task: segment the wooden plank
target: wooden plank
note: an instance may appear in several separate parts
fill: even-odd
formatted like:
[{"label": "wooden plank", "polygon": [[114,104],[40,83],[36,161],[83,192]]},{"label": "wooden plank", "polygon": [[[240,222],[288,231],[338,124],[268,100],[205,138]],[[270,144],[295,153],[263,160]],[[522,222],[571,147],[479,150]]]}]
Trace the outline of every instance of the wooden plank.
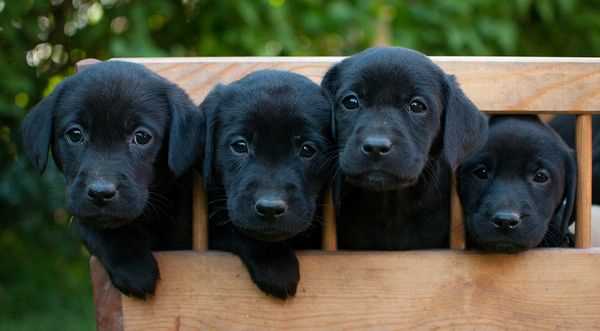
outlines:
[{"label": "wooden plank", "polygon": [[[553,114],[561,112],[572,113],[588,112],[593,113],[600,113],[600,63],[599,58],[549,58],[507,57],[432,57],[433,60],[449,73],[456,75],[466,93],[482,111],[512,113],[535,112]],[[320,82],[321,77],[330,66],[343,58],[337,57],[216,57],[212,58],[128,58],[114,59],[139,62],[183,87],[197,103],[201,101],[216,83],[228,83],[238,79],[253,71],[267,68],[293,71],[307,76],[316,82]]]},{"label": "wooden plank", "polygon": [[207,204],[207,200],[202,179],[200,174],[196,172],[194,175],[193,198],[193,249],[198,252],[205,252],[208,248],[208,227]]},{"label": "wooden plank", "polygon": [[325,193],[325,199],[323,209],[323,224],[322,245],[322,249],[326,251],[337,251],[337,232],[336,225],[335,210],[331,188]]},{"label": "wooden plank", "polygon": [[542,249],[514,255],[479,254],[461,251],[359,252],[337,252],[329,253],[310,251],[300,253],[301,279],[297,296],[285,302],[263,295],[252,283],[238,258],[225,253],[211,252],[200,254],[192,252],[157,253],[162,275],[155,297],[147,302],[123,297],[124,330],[333,330],[442,329],[465,330],[483,329],[538,330],[579,330],[600,328],[600,249]]},{"label": "wooden plank", "polygon": [[589,115],[578,115],[576,121],[576,144],[578,173],[577,184],[576,222],[576,247],[581,248],[586,248],[591,247],[591,217],[592,195],[592,117]]},{"label": "wooden plank", "polygon": [[94,301],[96,312],[96,329],[99,331],[123,331],[123,315],[121,295],[119,291],[113,287],[109,277],[102,265],[94,256],[90,260],[90,270],[92,281]]},{"label": "wooden plank", "polygon": [[450,248],[457,250],[464,250],[466,246],[465,241],[465,229],[463,217],[463,210],[459,195],[458,196],[456,174],[452,174],[451,184],[450,201]]}]

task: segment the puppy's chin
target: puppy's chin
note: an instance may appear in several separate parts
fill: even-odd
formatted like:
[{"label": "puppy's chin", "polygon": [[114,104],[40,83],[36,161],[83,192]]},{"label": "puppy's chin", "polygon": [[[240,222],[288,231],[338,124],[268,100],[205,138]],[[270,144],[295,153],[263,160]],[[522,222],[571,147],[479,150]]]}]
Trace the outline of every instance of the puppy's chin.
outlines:
[{"label": "puppy's chin", "polygon": [[67,208],[70,214],[74,216],[79,221],[84,224],[101,229],[114,229],[128,224],[141,217],[144,211],[142,208],[135,208],[135,206],[129,206],[129,208],[112,208],[108,206],[106,207],[89,207],[83,208]]},{"label": "puppy's chin", "polygon": [[380,191],[378,192],[396,190],[410,187],[416,184],[418,178],[406,178],[397,176],[383,171],[378,170],[376,171],[371,171],[362,173],[355,175],[346,175],[346,181],[353,185],[372,191]]},{"label": "puppy's chin", "polygon": [[80,223],[93,227],[100,229],[115,229],[124,226],[133,222],[137,218],[129,219],[121,218],[117,218],[110,216],[81,217],[74,215]]},{"label": "puppy's chin", "polygon": [[273,224],[266,224],[265,220],[254,219],[249,222],[240,222],[233,219],[232,222],[238,231],[249,237],[260,241],[271,242],[277,242],[287,240],[310,228],[310,223],[303,224],[299,224],[292,226],[288,225],[293,222],[282,220],[275,221]]}]

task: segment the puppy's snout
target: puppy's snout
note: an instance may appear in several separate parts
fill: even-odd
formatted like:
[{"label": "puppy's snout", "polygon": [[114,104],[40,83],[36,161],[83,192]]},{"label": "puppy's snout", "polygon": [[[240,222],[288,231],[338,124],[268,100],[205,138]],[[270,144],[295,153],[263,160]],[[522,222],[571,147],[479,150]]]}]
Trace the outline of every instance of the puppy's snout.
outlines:
[{"label": "puppy's snout", "polygon": [[521,223],[522,219],[520,214],[515,212],[498,212],[492,217],[492,222],[496,228],[503,230],[512,230],[518,228]]},{"label": "puppy's snout", "polygon": [[279,217],[285,214],[288,208],[287,203],[283,200],[278,198],[272,197],[264,197],[257,200],[255,207],[256,214],[265,219],[274,220]]},{"label": "puppy's snout", "polygon": [[87,194],[89,199],[95,204],[99,206],[105,205],[115,198],[117,194],[116,184],[103,180],[98,180],[89,184],[87,190]]},{"label": "puppy's snout", "polygon": [[381,156],[387,154],[391,151],[392,147],[392,143],[390,139],[386,137],[380,136],[370,136],[365,139],[363,144],[361,148],[362,153],[369,157],[376,157]]}]

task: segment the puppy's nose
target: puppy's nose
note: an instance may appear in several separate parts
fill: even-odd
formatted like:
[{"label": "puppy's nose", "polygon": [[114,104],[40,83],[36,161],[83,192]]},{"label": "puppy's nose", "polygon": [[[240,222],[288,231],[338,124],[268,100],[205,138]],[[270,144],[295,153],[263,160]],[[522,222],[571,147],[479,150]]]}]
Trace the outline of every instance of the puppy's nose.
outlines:
[{"label": "puppy's nose", "polygon": [[105,205],[109,202],[115,197],[117,192],[115,184],[102,180],[98,180],[88,185],[88,189],[87,194],[89,199],[95,204],[99,206]]},{"label": "puppy's nose", "polygon": [[365,139],[363,144],[361,148],[362,153],[369,157],[381,156],[389,153],[392,147],[392,142],[388,138],[380,136],[370,136]]},{"label": "puppy's nose", "polygon": [[492,217],[492,222],[496,228],[504,230],[511,230],[515,229],[520,225],[522,220],[520,215],[515,212],[498,212]]},{"label": "puppy's nose", "polygon": [[259,198],[255,205],[256,214],[261,217],[271,219],[275,219],[283,215],[287,210],[287,206],[286,202],[280,199],[274,198]]}]

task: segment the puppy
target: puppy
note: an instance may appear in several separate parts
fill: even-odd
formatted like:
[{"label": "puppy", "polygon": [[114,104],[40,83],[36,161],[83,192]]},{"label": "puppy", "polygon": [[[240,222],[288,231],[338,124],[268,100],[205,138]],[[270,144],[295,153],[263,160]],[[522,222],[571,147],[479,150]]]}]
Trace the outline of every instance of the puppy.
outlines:
[{"label": "puppy", "polygon": [[[593,131],[592,154],[592,203],[595,205],[600,205],[600,135],[598,134],[600,131],[600,116],[593,116],[592,123]],[[562,138],[571,148],[575,148],[575,128],[576,116],[572,115],[561,115],[553,118],[549,123],[552,128],[555,129]]]},{"label": "puppy", "polygon": [[333,66],[325,75],[322,85],[334,101],[334,127],[339,149],[339,172],[334,190],[338,213],[338,246],[342,249],[373,249],[384,250],[440,248],[449,246],[449,192],[451,173],[467,155],[481,144],[487,128],[487,120],[463,93],[453,77],[447,75],[426,56],[413,50],[398,48],[373,48],[354,55]]},{"label": "puppy", "polygon": [[281,71],[263,70],[251,74],[240,80],[229,85],[219,85],[209,94],[200,107],[207,117],[206,153],[204,160],[204,176],[209,194],[210,237],[209,248],[232,252],[240,257],[257,286],[265,292],[279,298],[294,296],[299,280],[299,268],[291,240],[299,237],[306,246],[311,240],[307,233],[311,226],[317,210],[317,201],[329,178],[332,141],[330,126],[330,103],[317,84],[300,75]]},{"label": "puppy", "polygon": [[515,252],[540,246],[545,247],[555,247],[572,244],[572,239],[568,231],[572,218],[576,189],[576,164],[573,152],[551,128],[540,121],[537,116],[494,116],[490,121],[489,136],[486,144],[464,162],[459,171],[459,192],[463,206],[469,247],[500,252]]},{"label": "puppy", "polygon": [[138,64],[112,61],[93,65],[60,83],[52,93],[32,109],[25,119],[22,128],[22,139],[26,155],[41,172],[45,170],[50,147],[55,163],[65,176],[67,209],[74,217],[73,224],[90,253],[98,258],[107,271],[113,283],[122,293],[142,298],[153,293],[159,272],[151,249],[179,249],[191,247],[190,195],[189,178],[178,182],[175,178],[184,174],[199,155],[197,147],[203,144],[205,134],[203,130],[204,118],[184,91]]}]

